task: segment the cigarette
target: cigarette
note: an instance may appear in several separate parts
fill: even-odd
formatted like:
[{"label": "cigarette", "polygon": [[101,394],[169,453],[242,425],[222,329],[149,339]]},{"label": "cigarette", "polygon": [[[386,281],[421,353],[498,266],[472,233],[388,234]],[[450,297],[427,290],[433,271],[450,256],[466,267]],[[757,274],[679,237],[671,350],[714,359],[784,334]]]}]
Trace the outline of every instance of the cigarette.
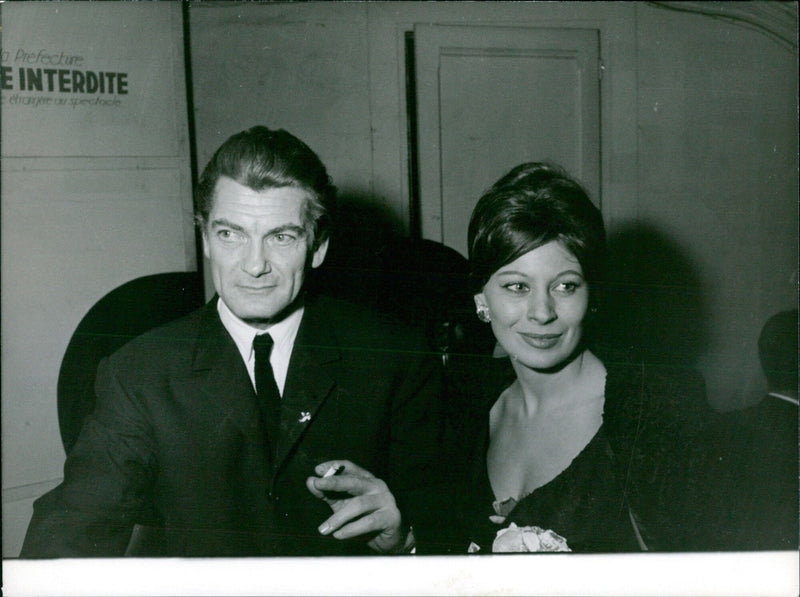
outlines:
[{"label": "cigarette", "polygon": [[345,465],[341,465],[337,467],[332,467],[327,470],[324,474],[322,478],[325,478],[341,474],[345,469]]}]

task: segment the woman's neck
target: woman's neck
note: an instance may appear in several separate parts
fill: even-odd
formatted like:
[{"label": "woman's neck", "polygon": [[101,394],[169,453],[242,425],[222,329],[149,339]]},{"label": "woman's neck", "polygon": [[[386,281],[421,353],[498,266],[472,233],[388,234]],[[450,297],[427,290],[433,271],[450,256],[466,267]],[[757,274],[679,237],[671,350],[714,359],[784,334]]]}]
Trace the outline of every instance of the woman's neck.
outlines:
[{"label": "woman's neck", "polygon": [[512,358],[512,363],[523,398],[524,415],[533,417],[536,413],[556,408],[560,409],[578,406],[586,399],[587,393],[580,390],[596,367],[597,359],[587,350],[583,350],[564,367],[556,371],[542,371],[529,368]]},{"label": "woman's neck", "polygon": [[512,497],[519,499],[551,481],[566,469],[597,433],[602,424],[606,370],[602,363],[589,351],[583,351],[564,367],[556,371],[543,372],[529,369],[512,360],[518,378],[502,394],[490,411],[490,442],[487,454],[487,465],[491,485],[497,499]]}]

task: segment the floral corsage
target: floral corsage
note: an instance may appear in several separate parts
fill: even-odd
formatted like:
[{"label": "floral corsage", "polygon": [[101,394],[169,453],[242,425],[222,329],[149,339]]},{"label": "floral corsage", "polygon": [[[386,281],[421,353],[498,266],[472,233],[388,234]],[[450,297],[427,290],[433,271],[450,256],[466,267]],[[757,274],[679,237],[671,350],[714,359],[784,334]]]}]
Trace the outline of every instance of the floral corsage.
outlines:
[{"label": "floral corsage", "polygon": [[[492,553],[499,553],[561,552],[570,552],[566,539],[551,530],[546,530],[536,526],[526,526],[520,527],[512,522],[509,526],[498,531],[492,545]],[[516,500],[511,498],[500,502],[494,502],[493,506],[497,515],[489,517],[491,521],[497,524],[503,524],[509,514],[517,504]],[[473,543],[470,547],[470,554],[479,551],[479,547]]]},{"label": "floral corsage", "polygon": [[551,530],[546,530],[536,526],[530,526],[518,527],[513,521],[508,527],[498,531],[492,546],[492,553],[527,552],[570,552],[566,539]]}]

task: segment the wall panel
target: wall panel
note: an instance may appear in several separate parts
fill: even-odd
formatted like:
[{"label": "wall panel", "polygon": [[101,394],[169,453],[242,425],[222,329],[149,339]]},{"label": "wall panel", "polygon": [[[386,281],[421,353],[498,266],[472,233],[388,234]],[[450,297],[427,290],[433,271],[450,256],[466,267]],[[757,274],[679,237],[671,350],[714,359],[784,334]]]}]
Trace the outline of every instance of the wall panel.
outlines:
[{"label": "wall panel", "polygon": [[[196,269],[183,56],[181,6],[177,3],[69,3],[7,3],[3,5],[2,66],[6,75],[2,87],[2,433],[3,557],[17,556],[30,517],[32,501],[60,481],[64,457],[58,428],[56,389],[60,364],[73,330],[92,305],[114,287],[144,274]],[[86,82],[104,72],[115,74],[95,89]],[[43,75],[42,88],[31,87],[32,71]],[[83,76],[83,88],[73,86]]]}]

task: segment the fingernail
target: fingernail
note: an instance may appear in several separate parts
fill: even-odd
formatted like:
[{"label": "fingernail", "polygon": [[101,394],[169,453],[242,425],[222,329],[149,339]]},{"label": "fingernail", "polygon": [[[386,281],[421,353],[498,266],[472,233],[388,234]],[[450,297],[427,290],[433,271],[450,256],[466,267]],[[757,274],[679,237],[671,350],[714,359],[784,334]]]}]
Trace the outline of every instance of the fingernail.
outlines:
[{"label": "fingernail", "polygon": [[318,527],[319,532],[324,535],[328,533],[330,530],[330,526],[326,523],[324,523]]}]

